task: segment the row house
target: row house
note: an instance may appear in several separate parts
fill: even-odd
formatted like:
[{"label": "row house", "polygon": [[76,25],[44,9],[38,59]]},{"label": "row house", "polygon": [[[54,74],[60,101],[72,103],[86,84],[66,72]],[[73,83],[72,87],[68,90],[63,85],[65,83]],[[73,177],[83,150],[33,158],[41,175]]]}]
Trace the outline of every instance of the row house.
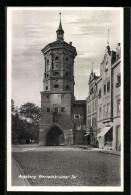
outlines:
[{"label": "row house", "polygon": [[[95,76],[95,73],[91,73],[89,81],[89,95],[86,100],[87,100],[87,106],[86,104],[87,110],[86,116],[87,138],[88,142],[90,145],[94,144],[100,148],[119,149],[120,149],[120,137],[121,117],[120,119],[121,112],[120,114],[121,106],[121,76],[120,72],[121,72],[120,68],[121,62],[121,46],[119,42],[116,49],[116,51],[111,51],[109,46],[107,46],[105,51],[104,58],[100,66],[100,76],[98,77]],[[90,112],[89,111],[90,105],[92,106],[93,105],[93,101],[94,101],[96,105],[95,109]],[[95,86],[96,92],[95,90],[91,91],[94,84]],[[95,117],[96,123],[92,123],[92,119],[94,119]],[[94,142],[92,142],[92,135],[93,133],[93,138]]]}]

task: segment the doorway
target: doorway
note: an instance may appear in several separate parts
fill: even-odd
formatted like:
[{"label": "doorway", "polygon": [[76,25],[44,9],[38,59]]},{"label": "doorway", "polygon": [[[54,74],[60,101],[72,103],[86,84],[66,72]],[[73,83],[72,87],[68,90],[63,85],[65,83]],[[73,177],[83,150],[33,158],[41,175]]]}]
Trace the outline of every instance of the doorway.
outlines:
[{"label": "doorway", "polygon": [[57,146],[64,145],[65,144],[65,140],[64,135],[61,129],[56,126],[54,126],[54,128],[53,126],[49,132],[48,132],[47,136],[47,140],[46,145],[49,146]]}]

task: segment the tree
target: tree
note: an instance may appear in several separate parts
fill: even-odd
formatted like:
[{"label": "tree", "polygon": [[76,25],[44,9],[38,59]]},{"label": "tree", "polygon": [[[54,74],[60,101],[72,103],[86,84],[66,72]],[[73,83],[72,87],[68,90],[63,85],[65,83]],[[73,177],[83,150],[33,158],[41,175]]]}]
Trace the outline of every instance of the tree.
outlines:
[{"label": "tree", "polygon": [[34,104],[32,103],[27,103],[21,106],[19,110],[17,106],[16,107],[13,100],[11,100],[11,105],[12,123],[12,142],[13,144],[26,142],[28,140],[33,140],[36,142],[40,141],[39,140],[39,131],[40,113],[40,108]]},{"label": "tree", "polygon": [[19,114],[21,119],[26,121],[27,123],[25,129],[27,135],[28,135],[27,137],[31,140],[35,140],[35,142],[38,142],[39,135],[39,131],[40,115],[40,108],[34,104],[33,103],[29,103],[29,102],[25,104],[20,107],[20,111]]},{"label": "tree", "polygon": [[21,118],[26,119],[27,121],[36,125],[39,125],[40,119],[40,108],[34,104],[33,103],[29,103],[29,102],[25,104],[20,107],[20,111],[19,113]]}]

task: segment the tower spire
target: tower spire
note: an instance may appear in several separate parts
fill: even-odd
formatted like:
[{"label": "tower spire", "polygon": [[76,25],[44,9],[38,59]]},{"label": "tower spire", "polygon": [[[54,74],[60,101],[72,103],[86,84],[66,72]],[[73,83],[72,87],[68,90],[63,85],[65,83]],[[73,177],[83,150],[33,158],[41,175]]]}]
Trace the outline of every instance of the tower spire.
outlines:
[{"label": "tower spire", "polygon": [[60,15],[60,21],[58,30],[56,31],[57,35],[57,40],[64,40],[64,30],[62,29],[61,18],[61,12],[59,13]]}]

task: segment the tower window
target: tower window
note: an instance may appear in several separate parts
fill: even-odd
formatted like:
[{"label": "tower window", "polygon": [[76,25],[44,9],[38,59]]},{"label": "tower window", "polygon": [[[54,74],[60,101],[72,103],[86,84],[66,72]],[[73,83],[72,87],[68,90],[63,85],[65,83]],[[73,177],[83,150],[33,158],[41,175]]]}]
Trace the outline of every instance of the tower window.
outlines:
[{"label": "tower window", "polygon": [[65,108],[66,107],[61,107],[61,111],[64,112]]},{"label": "tower window", "polygon": [[49,59],[47,59],[47,64],[49,64]]},{"label": "tower window", "polygon": [[56,84],[55,83],[54,88],[58,88],[58,84]]},{"label": "tower window", "polygon": [[67,56],[66,61],[69,61],[69,58]]},{"label": "tower window", "polygon": [[80,114],[74,114],[74,119],[80,119]]},{"label": "tower window", "polygon": [[68,90],[71,88],[67,85],[66,88]]},{"label": "tower window", "polygon": [[47,107],[47,112],[50,112],[50,107]]},{"label": "tower window", "polygon": [[70,75],[69,74],[69,72],[66,72],[66,76]]},{"label": "tower window", "polygon": [[55,77],[57,75],[59,75],[59,72],[54,72]]},{"label": "tower window", "polygon": [[48,86],[46,86],[46,90],[48,90]]},{"label": "tower window", "polygon": [[60,58],[57,56],[56,55],[55,60],[58,60]]}]

